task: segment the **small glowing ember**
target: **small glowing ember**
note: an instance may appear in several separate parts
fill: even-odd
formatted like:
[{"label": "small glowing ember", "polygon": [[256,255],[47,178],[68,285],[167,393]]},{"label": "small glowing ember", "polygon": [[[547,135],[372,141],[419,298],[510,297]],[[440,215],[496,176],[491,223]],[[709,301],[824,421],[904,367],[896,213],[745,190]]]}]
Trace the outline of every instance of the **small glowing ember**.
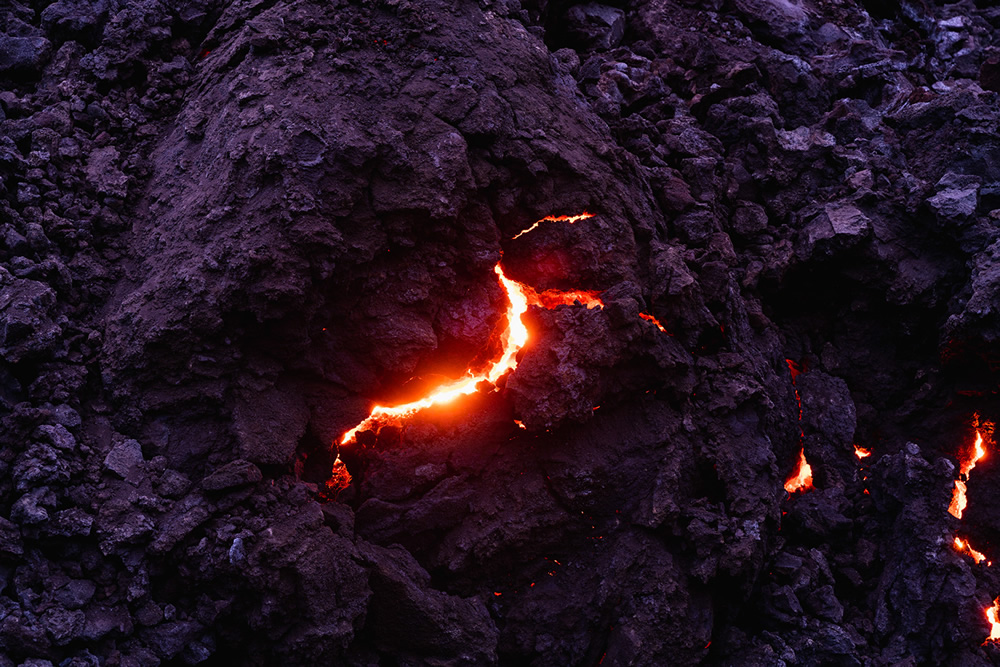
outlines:
[{"label": "small glowing ember", "polygon": [[643,319],[651,322],[662,332],[667,333],[666,328],[653,316],[649,314],[645,313],[640,313],[639,316]]},{"label": "small glowing ember", "polygon": [[956,480],[952,499],[948,511],[957,518],[961,519],[967,504],[966,492],[969,473],[974,469],[978,461],[982,459],[986,454],[986,450],[983,445],[983,435],[977,427],[976,434],[976,439],[974,444],[973,451],[969,457],[960,463],[960,479]]},{"label": "small glowing ember", "polygon": [[862,459],[871,456],[872,450],[861,447],[857,445],[854,445],[855,454],[858,459]]},{"label": "small glowing ember", "polygon": [[803,448],[800,452],[799,466],[797,472],[787,480],[784,486],[785,490],[790,494],[800,491],[809,490],[813,488],[812,472],[811,467],[806,460]]},{"label": "small glowing ember", "polygon": [[954,539],[954,547],[959,553],[963,553],[974,559],[977,564],[979,564],[986,559],[985,555],[978,551],[972,548],[970,543],[956,536]]},{"label": "small glowing ember", "polygon": [[367,418],[343,436],[340,444],[346,444],[352,441],[357,433],[371,428],[376,425],[397,424],[403,419],[433,405],[446,404],[462,396],[475,393],[479,384],[484,381],[493,384],[503,375],[517,366],[516,355],[527,341],[528,335],[527,329],[521,318],[527,310],[528,302],[526,287],[506,277],[499,263],[494,269],[508,297],[510,303],[507,312],[508,324],[503,336],[503,351],[499,359],[491,365],[489,369],[477,375],[469,372],[466,376],[439,388],[428,396],[419,400],[393,407],[375,406]]},{"label": "small glowing ember", "polygon": [[594,217],[594,214],[585,212],[575,215],[548,216],[537,221],[528,228],[513,236],[511,240],[516,239],[534,230],[543,222],[566,222],[572,224],[580,220],[586,219]]},{"label": "small glowing ember", "polygon": [[994,602],[993,606],[986,609],[986,614],[987,618],[991,624],[991,632],[987,641],[995,641],[1000,640],[1000,620],[998,620],[998,614],[1000,614],[1000,596]]}]

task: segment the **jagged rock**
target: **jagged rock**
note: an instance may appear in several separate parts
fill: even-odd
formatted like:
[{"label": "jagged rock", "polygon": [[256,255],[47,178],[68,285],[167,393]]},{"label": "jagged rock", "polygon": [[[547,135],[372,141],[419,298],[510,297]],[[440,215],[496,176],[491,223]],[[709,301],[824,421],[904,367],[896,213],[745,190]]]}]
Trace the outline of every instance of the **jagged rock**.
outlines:
[{"label": "jagged rock", "polygon": [[41,14],[41,20],[43,25],[59,34],[88,41],[95,41],[100,25],[106,17],[108,12],[108,3],[104,0],[93,2],[82,0],[58,0],[45,8]]},{"label": "jagged rock", "polygon": [[55,591],[54,598],[60,605],[66,609],[73,610],[82,608],[92,599],[96,590],[96,586],[92,581],[84,579],[72,579],[62,587]]},{"label": "jagged rock", "polygon": [[56,346],[61,329],[52,319],[51,309],[55,302],[55,293],[44,284],[34,280],[16,279],[0,289],[0,351],[9,362],[15,363],[28,356],[41,354],[50,351]]},{"label": "jagged rock", "polygon": [[44,530],[47,534],[65,537],[80,537],[89,535],[94,521],[94,517],[80,508],[70,508],[56,512],[52,520],[45,524]]},{"label": "jagged rock", "polygon": [[584,47],[606,49],[613,48],[621,42],[625,31],[625,12],[620,9],[594,3],[587,3],[580,5],[574,5],[567,12],[565,29],[574,43]]},{"label": "jagged rock", "polygon": [[271,389],[263,392],[256,392],[247,400],[239,403],[234,412],[234,424],[242,457],[251,462],[263,465],[285,465],[292,458],[299,442],[305,432],[309,419],[309,411],[303,401],[293,393]]},{"label": "jagged rock", "polygon": [[429,588],[430,577],[404,549],[387,549],[371,546],[365,553],[371,564],[370,584],[373,595],[367,622],[393,650],[416,656],[435,656],[432,660],[445,664],[496,665],[497,630],[482,600],[478,598],[461,599]]},{"label": "jagged rock", "polygon": [[90,181],[98,192],[102,194],[122,197],[126,195],[127,176],[119,168],[121,161],[120,153],[113,147],[95,149],[90,155],[87,165],[87,174]]},{"label": "jagged rock", "polygon": [[95,640],[110,636],[126,636],[132,633],[133,625],[131,617],[125,605],[111,605],[104,603],[96,603],[84,608],[84,622],[83,627],[79,634],[85,639]]},{"label": "jagged rock", "polygon": [[0,73],[24,72],[36,74],[44,63],[52,49],[49,41],[43,37],[34,36],[30,37],[19,37],[0,34]]},{"label": "jagged rock", "polygon": [[67,644],[81,633],[84,628],[86,620],[85,614],[80,610],[72,611],[58,608],[54,608],[47,611],[42,617],[41,622],[49,636],[55,645],[60,646]]},{"label": "jagged rock", "polygon": [[[40,425],[36,431],[37,436],[46,440],[54,447],[65,452],[69,452],[75,449],[77,445],[77,441],[62,423],[53,425]],[[75,419],[68,414],[64,417],[71,425],[80,426],[80,419],[78,415],[67,406],[60,406],[76,417]]]},{"label": "jagged rock", "polygon": [[975,214],[978,204],[978,186],[961,189],[946,189],[931,197],[926,201],[942,223],[950,223],[963,222]]},{"label": "jagged rock", "polygon": [[807,254],[820,253],[831,253],[854,246],[869,236],[872,228],[870,219],[855,206],[848,204],[828,204],[805,226],[803,239]]},{"label": "jagged rock", "polygon": [[123,439],[111,449],[104,460],[104,467],[125,480],[137,467],[144,462],[142,448],[139,442],[133,439]]},{"label": "jagged rock", "polygon": [[209,491],[219,491],[257,483],[261,481],[263,477],[259,468],[248,461],[237,459],[227,464],[203,479],[201,483],[202,488]]},{"label": "jagged rock", "polygon": [[22,526],[39,524],[48,520],[49,516],[48,508],[52,507],[55,503],[54,493],[46,486],[29,491],[16,500],[11,508],[11,519]]},{"label": "jagged rock", "polygon": [[0,553],[15,557],[23,554],[23,545],[18,527],[13,523],[0,516]]}]

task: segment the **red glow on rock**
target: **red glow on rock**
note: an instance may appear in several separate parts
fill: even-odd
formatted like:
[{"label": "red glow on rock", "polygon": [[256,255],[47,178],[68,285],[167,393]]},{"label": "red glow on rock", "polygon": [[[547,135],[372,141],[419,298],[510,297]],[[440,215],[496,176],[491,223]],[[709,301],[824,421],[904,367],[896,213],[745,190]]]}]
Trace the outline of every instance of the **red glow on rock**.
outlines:
[{"label": "red glow on rock", "polygon": [[327,493],[334,498],[344,489],[350,485],[352,478],[345,465],[338,456],[332,466],[331,476],[327,479],[326,483]]},{"label": "red glow on rock", "polygon": [[800,451],[799,465],[797,470],[786,482],[784,486],[787,493],[795,493],[801,491],[811,490],[813,488],[812,471],[810,464],[806,461],[804,449]]},{"label": "red glow on rock", "polygon": [[352,429],[346,432],[340,441],[342,445],[352,441],[358,432],[390,424],[399,425],[403,419],[431,406],[450,403],[459,397],[475,393],[480,383],[485,382],[495,385],[499,378],[517,366],[516,355],[528,340],[528,331],[521,317],[527,310],[529,300],[524,286],[515,281],[508,279],[498,262],[495,272],[508,297],[507,327],[502,336],[503,349],[499,358],[486,370],[478,374],[469,373],[465,376],[438,388],[424,398],[393,407],[375,406],[368,417]]},{"label": "red glow on rock", "polygon": [[804,364],[797,363],[791,359],[786,359],[786,363],[790,371],[793,383],[794,384],[797,377],[799,375],[805,371]]}]

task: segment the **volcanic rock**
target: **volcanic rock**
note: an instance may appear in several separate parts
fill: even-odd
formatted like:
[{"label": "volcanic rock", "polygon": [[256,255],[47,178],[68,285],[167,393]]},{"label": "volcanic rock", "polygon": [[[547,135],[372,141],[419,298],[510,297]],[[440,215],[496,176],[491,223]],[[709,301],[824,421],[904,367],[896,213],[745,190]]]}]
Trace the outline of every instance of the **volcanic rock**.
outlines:
[{"label": "volcanic rock", "polygon": [[51,50],[51,43],[46,38],[38,36],[29,36],[23,37],[0,34],[0,73],[36,73],[44,63]]}]

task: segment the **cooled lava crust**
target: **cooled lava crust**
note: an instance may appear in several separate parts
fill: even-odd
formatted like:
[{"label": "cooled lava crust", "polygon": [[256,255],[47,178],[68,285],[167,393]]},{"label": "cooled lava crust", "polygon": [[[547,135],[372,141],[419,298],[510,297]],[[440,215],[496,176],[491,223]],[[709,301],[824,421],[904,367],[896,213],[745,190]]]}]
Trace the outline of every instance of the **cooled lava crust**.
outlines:
[{"label": "cooled lava crust", "polygon": [[[1000,411],[1000,11],[992,3],[850,0],[566,1],[8,0],[0,19],[0,666],[342,665],[347,666],[1000,665],[1000,456],[993,430]],[[454,400],[356,430],[376,407],[407,404],[466,374],[487,371],[507,347],[511,291],[501,276],[539,295],[522,314],[527,336],[508,370]]]}]

